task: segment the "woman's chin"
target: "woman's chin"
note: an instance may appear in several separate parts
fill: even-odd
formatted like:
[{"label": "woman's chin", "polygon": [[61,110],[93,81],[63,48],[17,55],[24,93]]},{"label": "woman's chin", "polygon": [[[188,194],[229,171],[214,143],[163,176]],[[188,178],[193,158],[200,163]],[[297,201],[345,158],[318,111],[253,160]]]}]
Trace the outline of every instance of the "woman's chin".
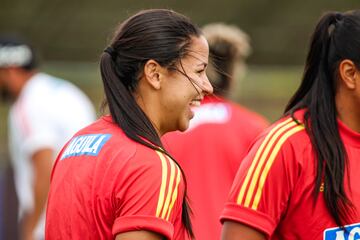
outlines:
[{"label": "woman's chin", "polygon": [[171,131],[178,131],[182,132],[186,131],[189,127],[190,123],[190,121],[194,116],[194,112],[192,111],[188,111],[187,114],[184,114],[181,119],[178,119],[177,124],[170,129],[168,130]]},{"label": "woman's chin", "polygon": [[192,117],[190,118],[186,118],[185,120],[185,117],[178,126],[178,129],[177,130],[182,132],[186,131],[189,127],[190,121]]}]

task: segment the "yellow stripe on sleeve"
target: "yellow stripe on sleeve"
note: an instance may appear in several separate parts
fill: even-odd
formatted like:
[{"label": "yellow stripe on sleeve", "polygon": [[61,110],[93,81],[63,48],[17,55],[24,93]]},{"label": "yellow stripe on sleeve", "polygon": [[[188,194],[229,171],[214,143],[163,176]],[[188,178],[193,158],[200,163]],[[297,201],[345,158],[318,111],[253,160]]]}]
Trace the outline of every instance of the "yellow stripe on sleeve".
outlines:
[{"label": "yellow stripe on sleeve", "polygon": [[268,174],[271,167],[281,147],[286,140],[292,135],[304,129],[304,125],[300,125],[290,130],[283,135],[275,146],[266,164],[263,172],[261,175],[259,184],[255,197],[253,204],[251,208],[255,210],[257,209],[261,196],[263,187]]},{"label": "yellow stripe on sleeve", "polygon": [[175,163],[171,160],[168,159],[168,161],[170,164],[171,169],[170,172],[170,177],[167,194],[166,199],[164,205],[163,212],[162,210],[161,218],[165,219],[166,215],[167,212],[169,207],[171,196],[173,192],[173,186],[175,179]]},{"label": "yellow stripe on sleeve", "polygon": [[237,200],[237,204],[241,204],[243,200],[245,192],[246,189],[252,175],[255,167],[262,152],[264,148],[267,144],[269,140],[272,136],[275,131],[292,121],[292,119],[290,118],[285,121],[279,124],[270,131],[267,135],[257,151],[255,156],[249,169],[246,176],[244,181],[241,187]]},{"label": "yellow stripe on sleeve", "polygon": [[292,121],[285,125],[276,132],[270,139],[263,153],[262,154],[253,176],[251,183],[250,181],[250,186],[247,193],[244,205],[245,207],[249,207],[251,200],[252,199],[254,195],[254,191],[259,179],[261,172],[261,170],[266,162],[267,162],[267,158],[269,153],[273,148],[276,141],[280,135],[281,135],[289,129],[293,127],[298,124],[296,122]]},{"label": "yellow stripe on sleeve", "polygon": [[165,191],[166,190],[168,169],[167,163],[165,157],[158,151],[156,151],[160,158],[162,166],[162,178],[160,190],[157,207],[156,212],[156,217],[160,217],[161,210],[163,207]]},{"label": "yellow stripe on sleeve", "polygon": [[167,222],[169,220],[171,212],[176,200],[177,200],[179,184],[181,179],[181,172],[178,166],[176,166],[177,173],[176,182],[175,188],[172,196],[171,202],[166,218]]}]

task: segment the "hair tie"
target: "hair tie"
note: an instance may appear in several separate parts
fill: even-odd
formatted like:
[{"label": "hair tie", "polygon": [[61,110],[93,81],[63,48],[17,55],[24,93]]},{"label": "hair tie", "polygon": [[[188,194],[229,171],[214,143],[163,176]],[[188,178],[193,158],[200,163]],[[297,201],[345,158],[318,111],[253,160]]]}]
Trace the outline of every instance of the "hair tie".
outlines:
[{"label": "hair tie", "polygon": [[112,58],[115,58],[116,56],[116,52],[113,47],[110,46],[108,47],[103,51],[109,54]]},{"label": "hair tie", "polygon": [[337,12],[333,15],[332,16],[332,20],[331,18],[330,23],[328,28],[328,32],[329,36],[332,36],[332,34],[336,27],[338,26],[339,22],[343,20],[344,16],[342,13],[338,12]]}]

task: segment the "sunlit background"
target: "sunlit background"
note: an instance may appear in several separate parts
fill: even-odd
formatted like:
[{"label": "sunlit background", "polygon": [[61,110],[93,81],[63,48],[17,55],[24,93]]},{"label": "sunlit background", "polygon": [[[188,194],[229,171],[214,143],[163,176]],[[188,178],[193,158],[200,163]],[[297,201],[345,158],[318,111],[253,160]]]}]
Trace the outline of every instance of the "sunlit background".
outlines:
[{"label": "sunlit background", "polygon": [[[32,43],[41,55],[41,70],[54,75],[68,80],[76,84],[88,94],[97,109],[103,97],[102,88],[97,61],[117,24],[138,10],[150,8],[169,8],[187,15],[199,26],[212,22],[223,22],[237,25],[250,35],[253,52],[248,60],[249,66],[246,76],[238,86],[238,90],[234,95],[234,100],[262,114],[270,121],[274,121],[280,116],[287,101],[295,89],[300,79],[308,42],[315,23],[322,13],[329,10],[341,11],[358,8],[360,5],[359,0],[336,1],[332,0],[300,1],[272,0],[227,0],[217,1],[213,0],[151,1],[107,0],[103,1],[87,0],[76,0],[72,1],[58,0],[0,0],[0,33],[14,33],[20,34]],[[11,187],[4,183],[8,176],[7,129],[7,118],[8,104],[0,102],[0,163],[1,195],[6,195],[3,205],[15,201]],[[15,238],[16,228],[11,227],[16,216],[8,208],[5,219],[1,220],[0,230],[1,234],[5,233]]]}]

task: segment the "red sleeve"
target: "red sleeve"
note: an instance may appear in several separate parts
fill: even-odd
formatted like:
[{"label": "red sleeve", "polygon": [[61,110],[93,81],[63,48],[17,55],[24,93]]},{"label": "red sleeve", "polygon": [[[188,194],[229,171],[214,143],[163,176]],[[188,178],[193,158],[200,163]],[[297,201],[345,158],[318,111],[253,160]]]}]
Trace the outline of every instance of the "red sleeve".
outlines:
[{"label": "red sleeve", "polygon": [[288,119],[274,126],[265,136],[255,143],[249,153],[245,158],[239,168],[236,176],[227,202],[221,216],[221,222],[229,220],[239,222],[245,224],[263,232],[270,237],[278,224],[282,215],[286,209],[289,197],[297,180],[298,167],[296,149],[289,139],[298,132],[304,130],[304,127]]},{"label": "red sleeve", "polygon": [[112,231],[114,236],[119,233],[124,232],[138,230],[146,230],[158,233],[172,240],[174,232],[174,223],[178,215],[181,215],[184,189],[181,172],[177,164],[164,154],[150,150],[142,152],[138,152],[128,163],[126,175],[121,177],[116,191],[115,202],[116,219]]}]

